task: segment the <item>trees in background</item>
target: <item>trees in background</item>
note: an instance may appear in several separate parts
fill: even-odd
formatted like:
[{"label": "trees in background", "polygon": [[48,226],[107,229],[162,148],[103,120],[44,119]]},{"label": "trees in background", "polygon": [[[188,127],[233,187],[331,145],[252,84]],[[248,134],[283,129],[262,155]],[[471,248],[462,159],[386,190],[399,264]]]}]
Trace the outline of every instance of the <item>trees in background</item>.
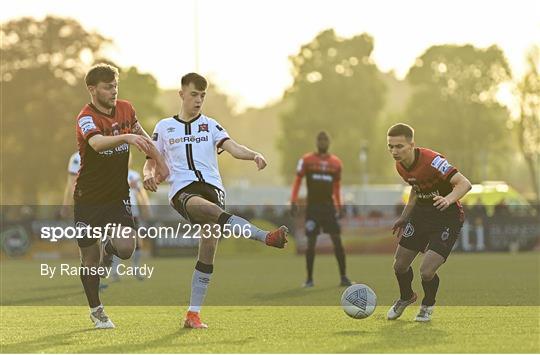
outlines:
[{"label": "trees in background", "polygon": [[[338,37],[332,29],[321,32],[309,43],[302,46],[297,54],[290,58],[293,68],[294,84],[285,96],[291,103],[291,109],[281,116],[281,132],[278,146],[282,159],[282,171],[287,182],[294,176],[297,160],[306,152],[315,150],[315,139],[318,132],[325,129],[331,136],[331,151],[339,156],[344,163],[343,177],[346,183],[356,182],[359,178],[361,170],[359,158],[361,151],[368,152],[369,156],[376,157],[377,149],[368,150],[375,136],[379,113],[384,105],[384,96],[385,88],[378,71],[371,58],[373,47],[373,38],[365,34],[346,39]],[[367,159],[367,169],[373,173],[382,166],[374,159]]]},{"label": "trees in background", "polygon": [[419,57],[409,71],[407,77],[408,82],[412,85],[413,93],[404,114],[405,120],[415,128],[417,133],[417,143],[440,151],[473,181],[490,180],[499,180],[501,175],[508,167],[512,143],[507,126],[509,115],[507,109],[499,103],[496,96],[501,84],[508,82],[511,78],[510,69],[502,51],[496,45],[483,50],[469,45],[439,45],[430,47]]},{"label": "trees in background", "polygon": [[525,160],[530,176],[533,189],[537,203],[540,202],[540,97],[540,46],[532,47],[527,56],[527,60],[528,68],[524,76],[518,85],[519,113],[517,125],[517,131],[519,146],[521,152]]},{"label": "trees in background", "polygon": [[[80,110],[89,99],[84,82],[84,76],[89,67],[99,58],[103,58],[103,50],[112,42],[98,33],[86,31],[76,20],[49,16],[42,20],[23,18],[4,23],[0,29],[2,57],[1,65],[2,135],[2,204],[35,204],[46,201],[59,203],[65,179],[68,158],[76,148],[75,119]],[[139,73],[134,67],[121,72],[120,97],[130,99],[134,104],[143,123],[146,117],[159,114],[155,99],[158,94],[157,83],[152,76]]]}]

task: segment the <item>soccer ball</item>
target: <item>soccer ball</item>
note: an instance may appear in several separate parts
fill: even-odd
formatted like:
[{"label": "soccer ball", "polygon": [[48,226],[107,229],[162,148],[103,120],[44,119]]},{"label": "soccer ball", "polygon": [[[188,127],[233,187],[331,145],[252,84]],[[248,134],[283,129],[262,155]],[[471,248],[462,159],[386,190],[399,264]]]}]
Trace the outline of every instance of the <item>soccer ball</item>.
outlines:
[{"label": "soccer ball", "polygon": [[376,295],[372,289],[366,285],[362,284],[356,284],[347,288],[344,292],[341,298],[341,304],[344,311],[350,317],[357,319],[363,319],[369,317],[374,311],[376,307],[376,301],[377,303]]}]

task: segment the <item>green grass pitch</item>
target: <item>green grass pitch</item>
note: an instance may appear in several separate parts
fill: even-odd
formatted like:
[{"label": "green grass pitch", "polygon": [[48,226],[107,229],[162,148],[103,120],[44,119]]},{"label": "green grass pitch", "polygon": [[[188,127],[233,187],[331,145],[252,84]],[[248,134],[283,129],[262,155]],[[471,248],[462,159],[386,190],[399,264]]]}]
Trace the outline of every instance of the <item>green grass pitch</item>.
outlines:
[{"label": "green grass pitch", "polygon": [[[1,353],[213,353],[407,353],[411,352],[428,353],[536,353],[540,352],[540,300],[539,285],[540,259],[538,253],[508,254],[453,254],[441,271],[441,285],[433,322],[422,325],[412,321],[419,304],[411,306],[398,321],[387,321],[384,314],[398,293],[391,267],[392,255],[348,255],[348,271],[353,280],[370,285],[378,295],[378,307],[372,316],[363,320],[355,320],[346,316],[338,305],[343,289],[338,287],[337,266],[332,255],[317,255],[315,262],[315,288],[306,290],[300,287],[304,277],[304,259],[291,253],[246,246],[239,242],[241,251],[227,241],[217,253],[214,276],[203,312],[203,319],[211,328],[207,330],[184,330],[180,325],[189,297],[190,279],[194,264],[194,258],[147,259],[142,261],[156,268],[152,278],[142,282],[126,277],[119,283],[110,284],[101,296],[109,315],[118,328],[111,330],[93,330],[79,278],[65,276],[49,280],[39,275],[39,261],[2,260],[2,297],[0,339]],[[414,289],[421,294],[417,260],[415,264]],[[49,264],[56,265],[63,261],[48,260]],[[76,260],[66,260],[71,264],[76,265]]]}]

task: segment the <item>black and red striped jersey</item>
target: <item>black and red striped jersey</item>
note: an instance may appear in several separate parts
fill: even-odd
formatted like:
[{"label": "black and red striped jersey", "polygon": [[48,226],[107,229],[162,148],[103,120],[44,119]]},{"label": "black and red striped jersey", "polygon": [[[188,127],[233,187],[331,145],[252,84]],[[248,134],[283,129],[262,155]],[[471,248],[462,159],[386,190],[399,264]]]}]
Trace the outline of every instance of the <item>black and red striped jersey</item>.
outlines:
[{"label": "black and red striped jersey", "polygon": [[[453,187],[449,180],[459,171],[455,167],[451,165],[443,155],[437,152],[424,148],[415,148],[414,152],[415,156],[414,160],[411,166],[407,168],[400,162],[396,162],[396,169],[405,182],[412,186],[417,196],[417,206],[423,209],[438,211],[433,205],[433,198],[438,195],[445,196],[452,192]],[[459,200],[456,203],[451,205],[447,210],[449,212],[457,212],[463,215],[463,210]]]},{"label": "black and red striped jersey", "polygon": [[111,136],[130,133],[137,122],[135,110],[129,102],[124,100],[117,100],[116,106],[112,110],[111,114],[107,114],[100,111],[92,104],[85,105],[77,117],[76,133],[79,152],[81,159],[81,165],[77,179],[74,194],[74,200],[83,202],[100,203],[129,198],[129,186],[127,182],[129,153],[129,144],[125,143],[99,153],[94,150],[87,141],[96,134]]},{"label": "black and red striped jersey", "polygon": [[336,155],[328,154],[308,153],[299,160],[297,167],[297,174],[292,193],[291,202],[296,202],[302,178],[305,176],[307,185],[307,201],[308,205],[319,204],[317,205],[333,204],[337,207],[341,207],[340,186],[342,166],[341,160]]}]

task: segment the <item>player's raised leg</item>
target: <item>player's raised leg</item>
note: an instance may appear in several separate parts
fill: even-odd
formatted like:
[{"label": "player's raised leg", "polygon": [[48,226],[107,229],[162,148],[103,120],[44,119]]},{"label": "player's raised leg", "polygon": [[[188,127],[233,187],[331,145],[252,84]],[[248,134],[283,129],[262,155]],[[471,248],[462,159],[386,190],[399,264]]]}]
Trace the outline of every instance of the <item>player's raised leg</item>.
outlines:
[{"label": "player's raised leg", "polygon": [[[107,328],[114,328],[114,324],[105,313],[104,308],[99,297],[99,291],[100,277],[91,273],[81,272],[80,277],[88,302],[90,309],[90,317],[96,328],[104,329]],[[100,259],[100,249],[97,243],[80,247],[81,266],[86,270],[95,269],[98,267]]]},{"label": "player's raised leg", "polygon": [[394,320],[400,317],[407,306],[415,302],[417,298],[417,296],[412,289],[413,271],[411,265],[415,258],[418,252],[413,250],[408,249],[400,245],[398,245],[396,250],[394,264],[394,270],[400,289],[400,298],[392,305],[387,314],[387,319]]},{"label": "player's raised leg", "polygon": [[228,229],[232,232],[237,231],[242,231],[244,237],[262,242],[269,246],[280,248],[284,248],[288,241],[287,236],[288,231],[287,227],[282,226],[273,231],[269,231],[263,230],[241,217],[227,213],[221,208],[215,204],[199,196],[194,196],[189,198],[186,203],[186,208],[191,220],[206,224],[219,224],[224,230]]},{"label": "player's raised leg", "polygon": [[436,272],[445,261],[445,258],[432,250],[428,250],[425,255],[420,270],[422,281],[422,285],[424,292],[424,296],[418,313],[414,320],[421,322],[426,322],[431,320],[431,318],[436,300],[436,296],[439,285],[439,277]]}]

